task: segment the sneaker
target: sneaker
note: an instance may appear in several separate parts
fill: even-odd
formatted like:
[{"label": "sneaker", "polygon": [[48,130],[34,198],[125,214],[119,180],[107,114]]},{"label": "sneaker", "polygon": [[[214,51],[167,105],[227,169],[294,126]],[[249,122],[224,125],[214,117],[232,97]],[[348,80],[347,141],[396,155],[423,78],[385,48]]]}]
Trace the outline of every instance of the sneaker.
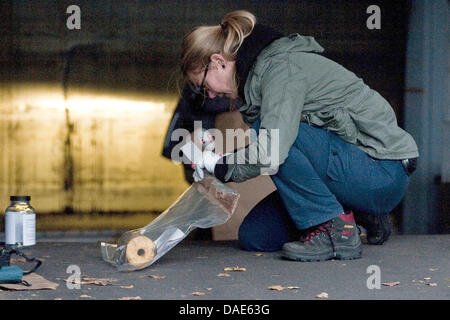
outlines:
[{"label": "sneaker", "polygon": [[366,229],[367,233],[367,243],[374,245],[381,245],[387,241],[389,237],[392,232],[392,225],[389,214],[383,215],[372,215],[365,213],[361,212],[357,212],[355,215],[356,223]]},{"label": "sneaker", "polygon": [[282,248],[282,254],[285,258],[298,261],[322,261],[332,259],[342,259],[344,260],[360,258],[362,253],[361,242],[352,212],[341,214],[337,217],[320,225],[313,227],[305,231],[299,241],[285,243]]}]

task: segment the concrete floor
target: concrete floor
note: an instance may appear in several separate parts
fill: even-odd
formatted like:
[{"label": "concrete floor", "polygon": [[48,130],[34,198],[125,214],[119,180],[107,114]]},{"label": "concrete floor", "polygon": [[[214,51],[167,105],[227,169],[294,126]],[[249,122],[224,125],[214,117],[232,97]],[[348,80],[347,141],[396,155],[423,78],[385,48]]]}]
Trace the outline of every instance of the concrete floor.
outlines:
[{"label": "concrete floor", "polygon": [[[32,256],[40,257],[45,259],[37,273],[49,280],[60,284],[56,290],[27,291],[0,291],[0,300],[20,300],[24,299],[39,300],[83,300],[87,299],[104,300],[113,300],[125,297],[139,297],[143,300],[302,300],[308,299],[317,300],[316,295],[326,291],[329,300],[391,299],[446,300],[450,299],[450,235],[394,235],[385,245],[379,246],[364,245],[362,258],[357,260],[301,263],[281,259],[279,252],[265,253],[261,255],[241,250],[236,241],[190,241],[186,239],[150,267],[140,271],[121,273],[101,259],[99,243],[63,242],[40,242],[27,252]],[[69,265],[79,265],[82,275],[98,278],[110,278],[118,280],[107,286],[81,285],[81,289],[68,289],[64,280],[71,276],[66,272]],[[381,289],[368,289],[367,284],[368,278],[374,274],[366,271],[372,265],[379,266],[381,283],[401,282],[395,286],[381,285]],[[270,290],[268,288],[275,285],[300,287],[298,289]],[[247,271],[237,271],[225,272],[223,268],[235,266],[244,267]],[[230,277],[219,277],[218,273],[228,273]],[[203,292],[204,296],[194,296],[192,292]],[[150,275],[165,276],[160,279],[151,278]]]}]

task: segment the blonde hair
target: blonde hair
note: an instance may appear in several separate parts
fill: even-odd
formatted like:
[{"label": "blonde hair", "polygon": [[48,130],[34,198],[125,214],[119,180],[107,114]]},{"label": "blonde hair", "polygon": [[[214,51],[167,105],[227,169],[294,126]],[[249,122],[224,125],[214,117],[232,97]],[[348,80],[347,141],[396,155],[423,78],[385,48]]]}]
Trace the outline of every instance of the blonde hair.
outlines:
[{"label": "blonde hair", "polygon": [[256,17],[250,12],[243,10],[239,10],[228,13],[222,20],[221,23],[215,26],[201,26],[194,29],[185,36],[182,44],[181,63],[181,69],[184,77],[186,77],[188,72],[198,72],[210,62],[211,55],[215,53],[220,53],[228,60],[232,61],[236,59],[237,52],[246,37],[250,35],[256,22]]}]

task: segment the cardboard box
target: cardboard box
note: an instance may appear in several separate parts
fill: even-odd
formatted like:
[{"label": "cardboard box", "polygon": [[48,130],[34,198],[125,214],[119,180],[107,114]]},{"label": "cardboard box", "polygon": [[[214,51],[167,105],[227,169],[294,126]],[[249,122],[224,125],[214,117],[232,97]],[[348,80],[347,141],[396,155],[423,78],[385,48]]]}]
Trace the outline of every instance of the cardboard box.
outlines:
[{"label": "cardboard box", "polygon": [[[246,181],[242,183],[235,183],[231,182],[227,184],[241,194],[236,211],[227,223],[213,228],[212,232],[213,236],[213,240],[237,240],[239,227],[245,217],[257,203],[276,190],[276,188],[270,177],[266,175],[262,175]],[[250,127],[243,122],[240,112],[235,111],[219,114],[216,118],[215,127],[221,131],[224,137],[224,141],[222,150],[219,149],[215,152],[231,152],[234,150],[227,150],[226,135],[226,129],[241,129],[246,130]],[[238,149],[244,147],[249,143],[248,138],[235,144]]]}]

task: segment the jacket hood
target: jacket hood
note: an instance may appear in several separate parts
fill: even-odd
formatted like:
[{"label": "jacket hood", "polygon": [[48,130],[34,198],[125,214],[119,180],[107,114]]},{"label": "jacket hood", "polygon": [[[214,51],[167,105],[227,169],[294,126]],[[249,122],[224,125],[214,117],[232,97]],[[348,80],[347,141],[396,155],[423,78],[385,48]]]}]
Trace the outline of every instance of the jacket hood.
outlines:
[{"label": "jacket hood", "polygon": [[288,51],[293,52],[310,52],[321,53],[325,51],[323,47],[311,36],[303,36],[299,34],[292,34],[274,41],[261,52],[261,56],[268,56],[280,53],[284,53]]},{"label": "jacket hood", "polygon": [[264,25],[256,24],[252,32],[243,42],[237,53],[236,63],[237,75],[239,81],[238,94],[241,98],[244,98],[244,86],[250,70],[253,65],[259,57],[272,55],[289,51],[315,52],[320,53],[325,50],[317,43],[313,37],[309,36],[304,36],[297,34],[292,34],[288,36],[283,36],[283,34],[276,30]]},{"label": "jacket hood", "polygon": [[238,94],[242,99],[244,96],[244,87],[248,74],[258,55],[274,41],[284,36],[276,30],[261,24],[256,24],[251,34],[245,38],[237,53],[236,62],[237,76],[239,81]]}]

